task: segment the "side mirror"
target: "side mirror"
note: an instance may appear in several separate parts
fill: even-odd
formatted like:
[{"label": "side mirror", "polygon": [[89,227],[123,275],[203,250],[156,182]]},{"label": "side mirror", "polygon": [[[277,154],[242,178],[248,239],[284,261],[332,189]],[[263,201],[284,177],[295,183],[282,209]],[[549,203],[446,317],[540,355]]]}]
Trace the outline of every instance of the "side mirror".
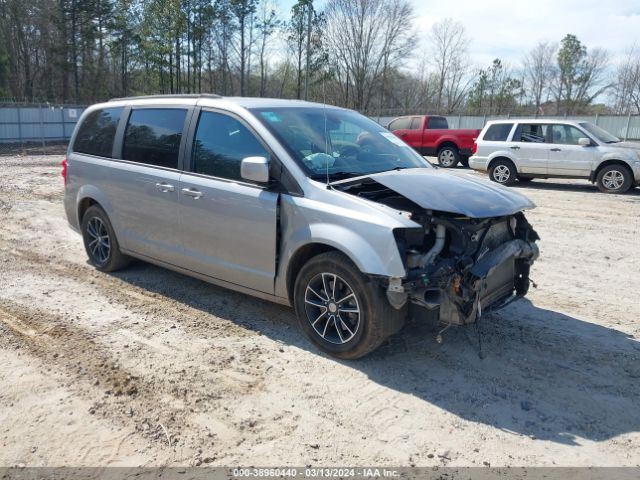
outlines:
[{"label": "side mirror", "polygon": [[269,160],[264,157],[245,157],[241,163],[241,177],[245,180],[260,183],[267,183],[269,180]]},{"label": "side mirror", "polygon": [[582,137],[578,139],[578,143],[580,146],[587,147],[592,145],[592,143],[590,139],[585,137]]}]

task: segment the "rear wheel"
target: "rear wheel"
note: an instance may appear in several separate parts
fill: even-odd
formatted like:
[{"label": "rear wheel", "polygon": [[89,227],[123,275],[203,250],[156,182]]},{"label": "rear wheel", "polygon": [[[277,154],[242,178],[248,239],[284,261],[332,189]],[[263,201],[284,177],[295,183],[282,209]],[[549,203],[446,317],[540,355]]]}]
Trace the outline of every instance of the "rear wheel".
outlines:
[{"label": "rear wheel", "polygon": [[85,249],[90,261],[98,270],[106,272],[116,271],[127,266],[130,261],[129,257],[122,254],[112,226],[107,215],[101,207],[94,205],[86,210],[82,220],[81,228]]},{"label": "rear wheel", "polygon": [[499,160],[493,163],[489,171],[490,180],[500,184],[509,186],[514,184],[517,178],[517,173],[515,167],[511,161],[507,160]]},{"label": "rear wheel", "polygon": [[439,165],[445,168],[452,168],[456,166],[460,160],[460,155],[456,147],[452,146],[444,146],[439,149],[438,154],[438,161]]},{"label": "rear wheel", "polygon": [[300,327],[311,341],[321,349],[334,356],[345,359],[354,359],[359,358],[373,351],[390,335],[400,328],[406,314],[406,309],[395,310],[385,298],[382,288],[360,272],[354,264],[344,255],[338,252],[327,252],[314,257],[305,264],[296,279],[294,290],[294,304]]},{"label": "rear wheel", "polygon": [[600,190],[605,193],[624,193],[630,189],[632,184],[632,176],[630,171],[622,165],[615,164],[604,167],[597,175],[597,185]]}]

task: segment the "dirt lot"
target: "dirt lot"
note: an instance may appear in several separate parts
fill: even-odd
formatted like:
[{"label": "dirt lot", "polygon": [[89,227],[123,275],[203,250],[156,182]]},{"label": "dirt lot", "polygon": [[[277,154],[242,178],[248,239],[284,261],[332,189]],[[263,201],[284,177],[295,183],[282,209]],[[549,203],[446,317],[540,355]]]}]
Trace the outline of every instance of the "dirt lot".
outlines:
[{"label": "dirt lot", "polygon": [[527,216],[541,236],[541,257],[531,273],[538,286],[528,298],[483,321],[485,360],[479,360],[473,331],[449,328],[441,346],[436,343],[437,326],[411,324],[371,357],[355,362],[339,362],[318,352],[297,332],[293,311],[141,263],[114,275],[98,273],[87,264],[80,237],[68,228],[63,212],[59,157],[4,157],[0,164],[0,465],[315,465],[512,465],[640,465],[640,189],[623,196],[606,196],[587,183],[538,181],[519,189],[539,205]]}]

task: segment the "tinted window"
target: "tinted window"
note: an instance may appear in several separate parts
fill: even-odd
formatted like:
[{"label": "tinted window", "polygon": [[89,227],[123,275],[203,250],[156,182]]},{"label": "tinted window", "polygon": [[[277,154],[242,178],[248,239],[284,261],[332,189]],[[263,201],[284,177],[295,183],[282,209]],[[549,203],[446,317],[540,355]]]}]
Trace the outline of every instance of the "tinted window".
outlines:
[{"label": "tinted window", "polygon": [[566,125],[551,125],[551,138],[552,143],[557,144],[574,145],[578,145],[579,138],[588,138],[587,135],[582,132],[578,129],[572,126]]},{"label": "tinted window", "polygon": [[412,119],[411,126],[411,130],[419,130],[421,126],[421,117],[415,117]]},{"label": "tinted window", "polygon": [[514,124],[510,123],[511,124],[494,124],[489,127],[485,133],[483,137],[483,141],[506,141],[511,130]]},{"label": "tinted window", "polygon": [[233,180],[241,180],[240,169],[242,159],[253,156],[269,157],[269,154],[253,134],[239,121],[232,117],[219,113],[203,111],[198,124],[192,153],[193,159],[193,168],[195,172]]},{"label": "tinted window", "polygon": [[448,129],[448,123],[445,117],[430,117],[428,123],[428,129]]},{"label": "tinted window", "polygon": [[514,136],[513,141],[523,142],[528,143],[545,143],[548,125],[536,124],[520,124]]},{"label": "tinted window", "polygon": [[121,108],[107,108],[89,113],[79,128],[72,151],[82,153],[111,158],[114,138],[120,117],[123,109]]},{"label": "tinted window", "polygon": [[411,125],[411,117],[404,117],[393,121],[389,126],[389,130],[393,131],[398,130],[406,130],[410,129]]},{"label": "tinted window", "polygon": [[177,169],[180,143],[182,135],[186,113],[186,109],[135,109],[131,113],[125,134],[123,153],[123,158],[130,161]]}]

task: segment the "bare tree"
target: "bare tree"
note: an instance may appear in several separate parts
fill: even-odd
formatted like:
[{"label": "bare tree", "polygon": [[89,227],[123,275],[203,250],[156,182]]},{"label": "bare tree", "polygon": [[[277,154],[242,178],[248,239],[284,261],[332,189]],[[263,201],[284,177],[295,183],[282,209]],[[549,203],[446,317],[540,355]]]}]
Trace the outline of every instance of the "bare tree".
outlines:
[{"label": "bare tree", "polygon": [[352,106],[357,109],[366,110],[371,102],[374,88],[380,85],[384,71],[399,64],[404,58],[408,48],[408,42],[411,31],[407,27],[413,16],[413,8],[409,0],[329,0],[325,8],[326,22],[326,39],[330,52],[329,60],[343,84],[348,102],[348,91],[352,88],[353,96]]},{"label": "bare tree", "polygon": [[320,31],[323,24],[323,16],[314,9],[313,0],[299,0],[292,6],[290,20],[287,25],[287,39],[289,43],[289,48],[295,60],[296,72],[296,88],[295,97],[299,99],[303,97],[303,80],[306,87],[307,92],[309,76],[309,65],[317,62],[318,58],[321,54],[322,45]]},{"label": "bare tree", "polygon": [[539,42],[533,49],[528,52],[524,60],[524,78],[528,93],[529,101],[534,108],[535,113],[539,113],[542,103],[549,94],[549,90],[556,67],[554,62],[554,58],[558,49],[557,44],[548,42]]},{"label": "bare tree", "polygon": [[467,77],[469,63],[467,59],[469,42],[464,25],[450,18],[447,18],[434,24],[429,35],[431,46],[431,51],[436,70],[437,80],[436,110],[440,112],[444,110],[451,112],[457,108],[463,100],[470,83]]},{"label": "bare tree", "polygon": [[240,65],[240,95],[245,97],[247,90],[247,85],[248,73],[250,70],[250,61],[252,42],[253,24],[254,16],[257,6],[257,0],[229,0],[229,7],[237,22],[237,28],[239,39],[239,44],[237,48],[238,57]]},{"label": "bare tree", "polygon": [[259,15],[257,28],[259,32],[259,52],[260,80],[259,95],[264,96],[266,92],[267,76],[267,54],[270,41],[276,32],[281,26],[281,22],[277,15],[275,3],[268,0],[263,0],[260,6],[258,14]]},{"label": "bare tree", "polygon": [[614,109],[617,114],[640,114],[640,50],[635,46],[629,48],[625,57],[617,69],[613,90],[611,95]]}]

